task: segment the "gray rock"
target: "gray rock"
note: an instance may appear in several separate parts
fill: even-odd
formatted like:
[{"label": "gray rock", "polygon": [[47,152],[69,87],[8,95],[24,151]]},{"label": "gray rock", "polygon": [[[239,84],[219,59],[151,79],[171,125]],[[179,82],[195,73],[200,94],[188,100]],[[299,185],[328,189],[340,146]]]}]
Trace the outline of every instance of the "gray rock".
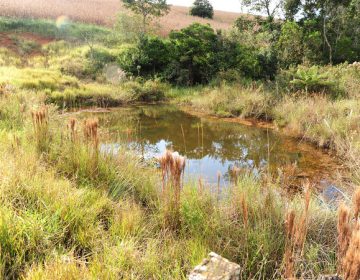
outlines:
[{"label": "gray rock", "polygon": [[190,280],[240,280],[240,265],[233,263],[217,254],[213,252],[211,252],[206,260],[205,258],[202,263],[194,268],[194,269],[190,274],[188,278]]}]

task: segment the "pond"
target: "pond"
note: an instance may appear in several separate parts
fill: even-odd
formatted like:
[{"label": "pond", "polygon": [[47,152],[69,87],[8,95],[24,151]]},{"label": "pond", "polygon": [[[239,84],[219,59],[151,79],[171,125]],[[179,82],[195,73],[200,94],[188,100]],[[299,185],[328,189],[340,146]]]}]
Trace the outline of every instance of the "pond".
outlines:
[{"label": "pond", "polygon": [[335,159],[325,152],[297,139],[285,136],[275,130],[245,125],[234,122],[227,122],[220,119],[196,116],[171,105],[146,105],[112,109],[107,112],[82,112],[83,117],[95,116],[99,119],[101,128],[107,137],[100,146],[102,150],[115,151],[119,146],[124,145],[140,154],[144,159],[153,159],[160,155],[167,149],[171,149],[187,157],[185,175],[187,180],[197,180],[201,177],[204,182],[210,184],[216,184],[220,173],[222,182],[228,183],[233,166],[250,169],[255,174],[262,172],[270,172],[276,176],[282,172],[288,172],[287,177],[292,178],[292,182],[288,182],[296,187],[300,186],[303,181],[308,179],[319,187],[331,185],[339,166]]}]

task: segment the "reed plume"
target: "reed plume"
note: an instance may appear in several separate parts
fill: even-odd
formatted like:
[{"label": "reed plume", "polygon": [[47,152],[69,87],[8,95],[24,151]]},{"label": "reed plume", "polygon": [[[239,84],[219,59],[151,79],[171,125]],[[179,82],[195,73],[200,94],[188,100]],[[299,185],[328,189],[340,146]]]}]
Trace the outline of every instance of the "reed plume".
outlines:
[{"label": "reed plume", "polygon": [[99,123],[97,118],[91,118],[93,119],[88,119],[84,121],[84,136],[86,141],[88,141],[88,143],[92,143],[95,148],[97,148],[99,144],[98,129]]},{"label": "reed plume", "polygon": [[48,111],[46,107],[45,106],[40,109],[36,111],[31,111],[33,125],[34,129],[35,139],[36,137],[37,148],[39,152],[45,152],[48,150],[49,138],[48,115]]},{"label": "reed plume", "polygon": [[357,224],[357,225],[353,231],[346,254],[343,259],[342,266],[343,272],[343,276],[345,280],[356,280],[360,279],[360,224]]},{"label": "reed plume", "polygon": [[162,192],[164,193],[167,185],[171,185],[174,189],[177,202],[180,198],[180,192],[182,185],[182,177],[184,174],[186,163],[185,157],[181,156],[176,152],[171,152],[170,150],[166,150],[163,155],[159,157],[159,161],[162,172]]},{"label": "reed plume", "polygon": [[350,208],[342,204],[339,209],[338,214],[338,226],[337,224],[338,232],[338,272],[342,275],[345,280],[356,280],[360,279],[360,221],[358,220],[359,212],[359,189],[354,194],[353,198],[353,202],[354,216],[351,215]]},{"label": "reed plume", "polygon": [[240,176],[241,170],[239,167],[235,166],[233,166],[230,173],[234,183],[234,185],[237,185],[239,174]]},{"label": "reed plume", "polygon": [[342,269],[341,266],[341,261],[345,255],[348,249],[349,244],[351,236],[351,232],[352,228],[350,221],[351,217],[350,216],[350,209],[343,204],[339,207],[338,214],[338,221],[337,225],[338,235],[338,258],[340,269],[340,273]]},{"label": "reed plume", "polygon": [[[179,210],[180,200],[180,196],[182,185],[182,176],[185,170],[185,157],[180,156],[177,152],[171,152],[170,150],[166,150],[163,155],[158,158],[162,172],[162,190],[163,198],[167,198],[168,202],[165,206],[165,223],[169,226],[176,230],[180,225],[180,217]],[[167,187],[170,187],[172,191],[167,192]],[[165,196],[166,192],[170,195]]]},{"label": "reed plume", "polygon": [[285,253],[284,257],[285,269],[284,275],[285,279],[290,279],[294,278],[295,263],[294,260],[293,240],[295,229],[295,210],[291,210],[287,212],[285,219],[286,244],[285,245]]},{"label": "reed plume", "polygon": [[76,119],[74,118],[72,118],[69,120],[68,127],[70,131],[70,138],[72,142],[75,142],[76,138]]},{"label": "reed plume", "polygon": [[295,279],[295,266],[297,261],[303,256],[304,248],[305,243],[307,234],[308,222],[309,209],[311,196],[311,190],[310,185],[308,182],[305,186],[304,197],[304,209],[302,213],[298,222],[296,220],[296,214],[294,210],[289,211],[286,215],[285,220],[285,227],[286,239],[284,260],[285,266],[285,270],[284,275],[286,279]]},{"label": "reed plume", "polygon": [[354,215],[354,217],[356,220],[359,219],[360,209],[360,187],[358,187],[354,194],[353,199]]},{"label": "reed plume", "polygon": [[248,226],[248,207],[247,202],[243,194],[240,199],[242,211],[242,215],[244,227],[246,230]]}]

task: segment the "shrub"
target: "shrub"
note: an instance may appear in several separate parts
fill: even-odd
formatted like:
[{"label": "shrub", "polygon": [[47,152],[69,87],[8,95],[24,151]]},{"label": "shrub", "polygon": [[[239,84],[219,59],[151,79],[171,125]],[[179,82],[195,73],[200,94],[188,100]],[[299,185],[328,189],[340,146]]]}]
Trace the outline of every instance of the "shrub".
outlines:
[{"label": "shrub", "polygon": [[111,63],[116,61],[116,55],[109,50],[104,48],[90,48],[85,57],[89,60],[89,63],[86,70],[88,74],[97,74],[102,71],[106,64]]},{"label": "shrub", "polygon": [[165,91],[167,90],[167,86],[164,84],[156,80],[148,80],[143,84],[135,81],[131,81],[124,84],[123,87],[125,90],[131,93],[135,100],[147,102],[159,101],[165,98]]},{"label": "shrub", "polygon": [[191,6],[190,13],[191,15],[205,18],[209,18],[212,19],[214,14],[214,12],[213,8],[211,4],[208,0],[195,0],[192,7]]}]

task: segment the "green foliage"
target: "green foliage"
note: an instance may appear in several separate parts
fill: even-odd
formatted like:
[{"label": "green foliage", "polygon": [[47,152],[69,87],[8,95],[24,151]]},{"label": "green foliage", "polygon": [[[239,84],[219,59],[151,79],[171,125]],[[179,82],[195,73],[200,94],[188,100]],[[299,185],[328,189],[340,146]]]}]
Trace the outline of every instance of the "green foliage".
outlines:
[{"label": "green foliage", "polygon": [[217,37],[213,30],[210,26],[197,23],[195,23],[179,31],[172,31],[169,36],[174,48],[174,57],[177,57],[173,61],[168,74],[169,80],[173,81],[179,84],[191,85],[199,83],[204,83],[209,82],[217,71],[216,58]]},{"label": "green foliage", "polygon": [[86,53],[85,58],[89,60],[89,62],[86,70],[89,74],[93,74],[96,78],[96,74],[99,74],[104,68],[107,64],[111,63],[116,61],[116,55],[110,51],[104,48],[90,48],[90,50]]},{"label": "green foliage", "polygon": [[140,16],[138,15],[130,15],[127,13],[119,13],[117,17],[117,20],[115,26],[115,30],[120,42],[125,43],[136,43],[139,38],[142,31],[142,20]]},{"label": "green foliage", "polygon": [[112,35],[112,33],[110,29],[96,25],[87,24],[81,23],[70,23],[62,29],[60,29],[56,26],[55,21],[43,19],[15,18],[0,17],[0,32],[29,32],[41,35],[42,36],[51,38],[73,40],[81,41],[104,42],[108,42]]},{"label": "green foliage", "polygon": [[293,79],[290,83],[301,89],[304,89],[306,93],[311,92],[319,91],[322,87],[325,87],[329,85],[329,77],[325,74],[320,74],[319,72],[319,68],[315,66],[313,66],[309,68],[298,68],[298,69],[295,74]]},{"label": "green foliage", "polygon": [[127,82],[123,86],[126,92],[128,92],[133,96],[135,100],[146,102],[153,102],[163,100],[165,96],[165,91],[167,90],[167,86],[160,82],[155,80],[147,80],[146,82],[142,84],[138,82],[132,81]]},{"label": "green foliage", "polygon": [[304,56],[303,53],[303,35],[301,27],[295,22],[287,21],[282,25],[281,32],[277,44],[277,48],[280,62],[283,67],[287,68],[292,65],[297,65],[301,63]]},{"label": "green foliage", "polygon": [[214,12],[213,8],[211,4],[208,0],[195,0],[190,10],[190,15],[196,16],[204,18],[208,18],[212,19],[214,14]]},{"label": "green foliage", "polygon": [[155,17],[160,17],[168,13],[170,9],[169,5],[167,5],[166,0],[122,0],[123,3],[126,8],[141,16],[142,18],[143,24],[143,28],[142,32],[146,33],[146,27],[148,23],[148,20],[150,20]]},{"label": "green foliage", "polygon": [[172,50],[169,42],[158,37],[154,36],[142,36],[139,41],[137,45],[137,51],[130,50],[130,52],[125,60],[125,64],[120,64],[126,71],[127,65],[127,61],[129,61],[129,57],[130,55],[131,63],[132,67],[130,69],[133,74],[139,74],[143,76],[155,76],[162,73],[169,64]]}]

